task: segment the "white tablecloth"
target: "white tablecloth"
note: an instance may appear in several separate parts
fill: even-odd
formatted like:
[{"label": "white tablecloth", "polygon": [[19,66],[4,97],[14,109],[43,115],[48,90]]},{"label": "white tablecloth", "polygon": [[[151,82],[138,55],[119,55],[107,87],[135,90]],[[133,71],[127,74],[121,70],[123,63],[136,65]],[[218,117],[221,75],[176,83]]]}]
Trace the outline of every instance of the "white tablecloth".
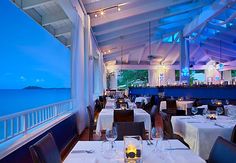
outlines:
[{"label": "white tablecloth", "polygon": [[[185,110],[187,114],[187,108],[191,108],[193,103],[193,101],[180,101],[176,100],[177,109],[181,110]],[[167,106],[166,101],[161,101],[160,106],[160,110],[163,110],[167,108]]]},{"label": "white tablecloth", "polygon": [[[205,163],[205,161],[198,156],[194,154],[191,150],[185,150],[187,149],[181,150],[180,148],[186,148],[182,143],[177,140],[167,140],[169,141],[164,141],[162,142],[163,146],[162,160],[160,157],[159,153],[153,151],[154,147],[154,145],[147,145],[146,141],[143,141],[143,162],[146,163],[200,163]],[[79,141],[72,150],[72,151],[81,150],[94,150],[95,152],[90,154],[84,153],[70,153],[65,160],[64,163],[124,163],[124,159],[123,148],[124,142],[122,141],[116,141],[115,144],[116,150],[116,154],[113,159],[108,159],[104,158],[104,155],[102,151],[102,141]],[[180,150],[172,150],[175,148],[179,148]],[[167,149],[173,149],[171,150],[165,150]]]},{"label": "white tablecloth", "polygon": [[[114,111],[113,109],[102,109],[102,110],[99,114],[97,121],[96,133],[97,135],[101,135],[101,131],[104,130],[106,130],[108,128],[112,128],[113,123],[113,119]],[[147,130],[150,131],[151,127],[151,120],[150,116],[147,112],[142,109],[134,109],[134,121],[137,122],[144,122],[146,131]]]},{"label": "white tablecloth", "polygon": [[[115,105],[116,107],[115,100],[110,100],[106,102],[105,109],[114,109]],[[129,103],[128,104],[129,108],[136,108],[136,104],[131,102],[129,99],[127,99],[124,101]]]},{"label": "white tablecloth", "polygon": [[146,105],[149,101],[150,103],[151,97],[136,97],[135,99],[135,103],[138,102],[142,103],[144,100],[144,102]]},{"label": "white tablecloth", "polygon": [[[224,107],[226,115],[232,116],[236,116],[236,106],[234,105],[224,105]],[[208,109],[208,105],[201,105],[203,106],[198,106],[198,108],[201,108]]]},{"label": "white tablecloth", "polygon": [[219,116],[217,120],[209,120],[203,117],[203,116],[198,115],[193,117],[189,116],[172,116],[172,122],[174,133],[176,133],[183,137],[185,141],[189,144],[190,148],[198,155],[204,159],[208,159],[209,155],[209,154],[214,143],[218,136],[221,136],[229,140],[231,136],[233,128],[236,123],[236,120],[233,120],[228,117],[224,116]]}]

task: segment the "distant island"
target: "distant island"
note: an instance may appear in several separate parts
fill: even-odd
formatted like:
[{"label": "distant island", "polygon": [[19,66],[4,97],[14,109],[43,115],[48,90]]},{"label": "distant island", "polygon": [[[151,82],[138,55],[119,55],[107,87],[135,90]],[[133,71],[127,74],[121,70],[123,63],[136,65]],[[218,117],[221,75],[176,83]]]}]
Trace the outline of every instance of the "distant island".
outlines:
[{"label": "distant island", "polygon": [[28,86],[26,87],[22,89],[44,89],[44,88],[37,86]]},{"label": "distant island", "polygon": [[28,86],[23,88],[24,89],[71,89],[69,88],[45,88],[37,86]]}]

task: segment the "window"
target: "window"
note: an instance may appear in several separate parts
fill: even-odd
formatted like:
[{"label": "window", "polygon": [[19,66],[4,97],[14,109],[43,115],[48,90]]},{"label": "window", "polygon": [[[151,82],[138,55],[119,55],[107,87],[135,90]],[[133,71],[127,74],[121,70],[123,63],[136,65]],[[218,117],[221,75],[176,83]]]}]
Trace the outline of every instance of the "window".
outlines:
[{"label": "window", "polygon": [[231,70],[231,76],[234,78],[236,78],[236,70]]},{"label": "window", "polygon": [[0,1],[0,17],[2,24],[1,23],[0,56],[0,63],[1,67],[0,72],[0,104],[1,106],[0,117],[6,115],[11,114],[40,106],[49,104],[65,100],[70,99],[70,88],[71,84],[70,77],[71,72],[70,67],[70,50],[63,45],[43,28],[9,1],[4,1]]},{"label": "window", "polygon": [[118,79],[118,88],[121,89],[126,89],[131,86],[146,86],[148,82],[148,70],[123,70],[119,71],[118,77],[117,81]]},{"label": "window", "polygon": [[[190,84],[192,84],[195,82],[193,81],[205,82],[205,74],[204,70],[190,70]],[[179,70],[175,70],[175,81],[179,81],[180,79],[180,72]]]}]

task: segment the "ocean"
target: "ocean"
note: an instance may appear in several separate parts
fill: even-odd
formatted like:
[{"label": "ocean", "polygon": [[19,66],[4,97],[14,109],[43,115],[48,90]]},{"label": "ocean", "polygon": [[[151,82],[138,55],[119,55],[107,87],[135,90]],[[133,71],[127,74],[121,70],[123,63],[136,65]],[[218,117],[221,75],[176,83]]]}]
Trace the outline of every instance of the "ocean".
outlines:
[{"label": "ocean", "polygon": [[24,111],[30,109],[41,106],[66,100],[71,98],[71,93],[70,89],[64,88],[66,89],[14,89],[8,90],[4,89],[0,90],[0,117],[6,115],[12,114],[18,112]]}]

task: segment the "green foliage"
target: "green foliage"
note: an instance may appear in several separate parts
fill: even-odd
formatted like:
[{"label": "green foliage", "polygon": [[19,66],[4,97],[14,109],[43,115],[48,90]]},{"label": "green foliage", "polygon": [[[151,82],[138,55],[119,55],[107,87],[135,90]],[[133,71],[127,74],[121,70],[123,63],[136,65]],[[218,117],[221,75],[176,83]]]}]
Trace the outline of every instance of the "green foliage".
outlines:
[{"label": "green foliage", "polygon": [[[192,85],[194,81],[195,80],[196,80],[194,77],[195,74],[198,73],[203,73],[204,75],[204,70],[190,70],[190,85]],[[180,70],[175,70],[175,81],[179,81],[180,79]],[[235,74],[236,76],[236,71]]]},{"label": "green foliage", "polygon": [[232,77],[236,77],[236,70],[231,70],[231,75]]},{"label": "green foliage", "polygon": [[148,82],[148,71],[146,70],[121,70],[119,73],[118,78],[117,85],[118,83],[118,88],[121,89],[126,89],[131,86],[133,86],[146,85]]}]

